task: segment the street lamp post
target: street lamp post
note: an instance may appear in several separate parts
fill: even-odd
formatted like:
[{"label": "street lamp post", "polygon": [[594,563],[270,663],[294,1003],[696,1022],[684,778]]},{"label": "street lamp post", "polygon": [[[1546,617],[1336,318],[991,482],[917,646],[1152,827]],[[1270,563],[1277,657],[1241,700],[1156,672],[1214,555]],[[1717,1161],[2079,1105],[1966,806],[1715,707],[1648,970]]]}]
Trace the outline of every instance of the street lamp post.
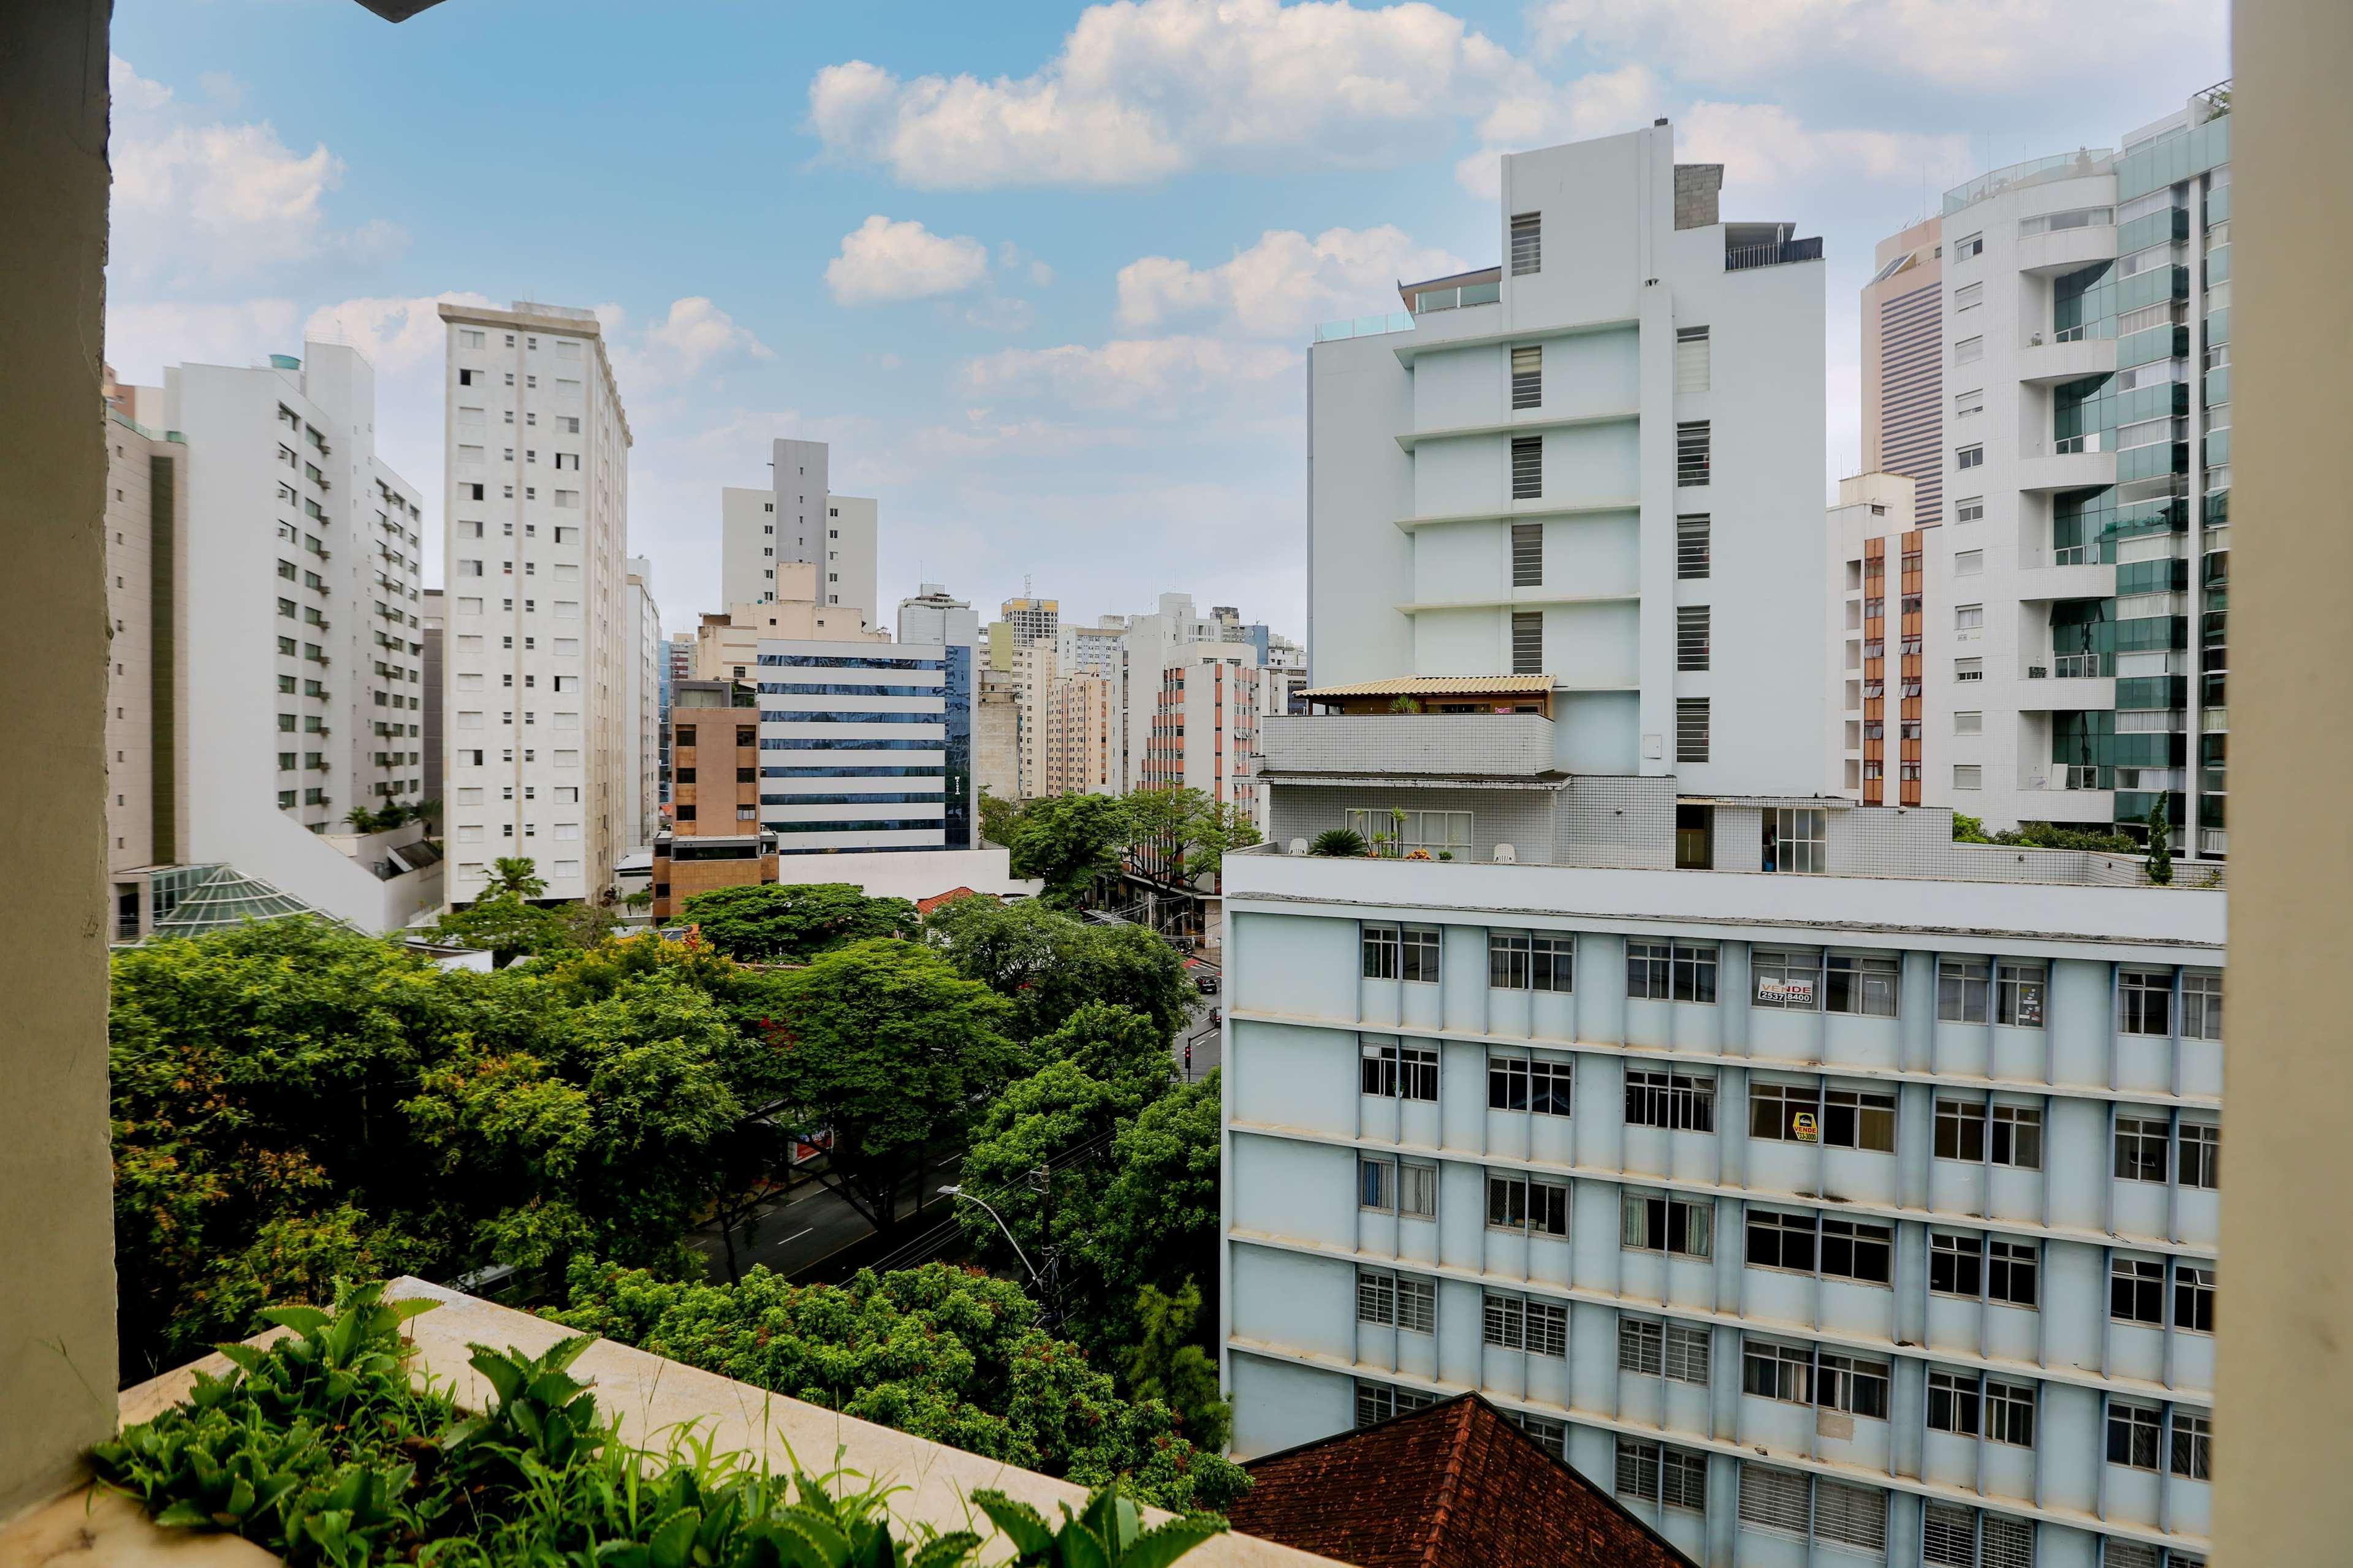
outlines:
[{"label": "street lamp post", "polygon": [[941,1185],[937,1190],[940,1194],[972,1202],[990,1215],[1013,1248],[1033,1283],[1043,1297],[1047,1289],[1046,1283],[1032,1265],[1002,1218],[993,1207],[976,1195],[965,1192],[960,1184]]}]

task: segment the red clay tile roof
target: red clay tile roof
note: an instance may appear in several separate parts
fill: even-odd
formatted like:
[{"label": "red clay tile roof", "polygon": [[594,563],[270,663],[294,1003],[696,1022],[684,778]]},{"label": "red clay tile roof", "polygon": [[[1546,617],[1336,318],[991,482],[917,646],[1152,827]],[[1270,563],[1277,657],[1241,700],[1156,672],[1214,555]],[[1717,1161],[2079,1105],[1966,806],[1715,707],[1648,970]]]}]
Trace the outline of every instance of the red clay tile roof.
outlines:
[{"label": "red clay tile roof", "polygon": [[934,896],[916,900],[916,908],[920,915],[927,915],[945,904],[959,899],[976,896],[974,889],[961,886]]},{"label": "red clay tile roof", "polygon": [[1255,1483],[1228,1511],[1236,1531],[1368,1568],[1693,1568],[1692,1561],[1600,1488],[1548,1453],[1482,1397],[1467,1394],[1433,1406],[1257,1459],[1246,1465]]}]

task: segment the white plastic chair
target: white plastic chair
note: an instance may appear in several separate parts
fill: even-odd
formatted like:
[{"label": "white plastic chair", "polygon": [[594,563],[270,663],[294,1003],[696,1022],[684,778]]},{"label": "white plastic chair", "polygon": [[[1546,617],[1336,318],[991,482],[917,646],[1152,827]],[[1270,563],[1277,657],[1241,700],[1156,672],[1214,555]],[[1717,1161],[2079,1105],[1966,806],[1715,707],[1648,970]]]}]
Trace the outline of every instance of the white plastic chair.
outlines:
[{"label": "white plastic chair", "polygon": [[1516,864],[1516,855],[1514,847],[1507,843],[1497,843],[1493,848],[1493,860],[1499,864]]}]

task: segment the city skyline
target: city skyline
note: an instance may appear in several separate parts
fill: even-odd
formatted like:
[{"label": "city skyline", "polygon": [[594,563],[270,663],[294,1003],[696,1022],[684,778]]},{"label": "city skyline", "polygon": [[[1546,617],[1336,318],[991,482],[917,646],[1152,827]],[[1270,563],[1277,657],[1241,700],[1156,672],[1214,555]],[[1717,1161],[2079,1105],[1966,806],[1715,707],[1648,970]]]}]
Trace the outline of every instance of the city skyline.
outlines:
[{"label": "city skyline", "polygon": [[[631,504],[669,626],[717,608],[718,489],[754,475],[776,437],[833,440],[844,449],[843,490],[879,497],[896,521],[876,595],[887,604],[928,580],[992,604],[1027,570],[1071,603],[1119,610],[1176,581],[1277,624],[1302,625],[1304,562],[1261,546],[1299,516],[1303,349],[1318,320],[1396,309],[1395,281],[1497,260],[1488,190],[1501,152],[1627,130],[1672,115],[1683,161],[1725,160],[1758,210],[1827,237],[1828,480],[1858,465],[1856,299],[1875,241],[1979,170],[2088,142],[2228,72],[2219,3],[2193,0],[2136,15],[2096,79],[2062,65],[2056,15],[1904,32],[1884,5],[1847,6],[1805,51],[1721,24],[1712,0],[1672,7],[1675,29],[1589,17],[1571,0],[1536,7],[1239,7],[1206,50],[1200,7],[1163,0],[974,23],[944,16],[890,38],[849,17],[688,19],[647,53],[586,55],[567,42],[529,82],[449,62],[457,12],[384,34],[344,8],[207,7],[201,18],[130,5],[116,26],[116,234],[110,283],[110,346],[126,380],[154,381],[165,362],[245,363],[337,334],[369,354],[384,387],[382,447],[431,496],[439,490],[437,297],[560,299],[598,306],[640,425]],[[474,157],[493,134],[565,190],[592,169],[610,192],[565,224],[483,225],[438,199],[435,168]],[[1303,56],[1393,82],[1399,109],[1376,118],[1312,92],[1272,119],[1232,113]],[[531,10],[464,18],[463,61],[501,59],[547,33]],[[949,168],[928,153],[957,112],[970,115],[973,157]],[[385,55],[405,84],[396,100],[344,87]],[[641,134],[611,147],[598,120],[626,92]],[[1012,127],[1050,89],[1059,110],[1020,135]],[[754,79],[764,109],[726,133]]]}]

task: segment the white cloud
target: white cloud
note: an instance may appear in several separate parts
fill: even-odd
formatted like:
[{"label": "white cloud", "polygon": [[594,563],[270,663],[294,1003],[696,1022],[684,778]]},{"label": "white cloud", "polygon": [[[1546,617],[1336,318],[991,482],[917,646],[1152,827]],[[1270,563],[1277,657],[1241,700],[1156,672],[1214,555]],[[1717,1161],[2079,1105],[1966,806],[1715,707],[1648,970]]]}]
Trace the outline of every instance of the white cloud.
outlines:
[{"label": "white cloud", "polygon": [[270,298],[224,303],[140,302],[111,296],[105,316],[105,357],[127,384],[160,385],[165,366],[189,363],[246,366],[274,352],[300,353],[299,309],[291,300]]},{"label": "white cloud", "polygon": [[1291,348],[1182,334],[1165,338],[1113,341],[1097,347],[1070,344],[1043,349],[1010,349],[968,361],[962,371],[963,385],[976,395],[1045,394],[1078,406],[1127,408],[1150,404],[1170,412],[1197,405],[1201,395],[1261,386],[1298,368],[1302,356]]},{"label": "white cloud", "polygon": [[1841,180],[1880,182],[1917,179],[1925,170],[1935,180],[1964,177],[1971,165],[1967,138],[1958,134],[1932,135],[1862,130],[1814,130],[1802,125],[1795,116],[1778,105],[1699,102],[1687,109],[1678,127],[1681,154],[1691,161],[1722,163],[1725,167],[1725,186],[1743,193],[1786,189],[1809,180],[1832,175]]},{"label": "white cloud", "polygon": [[1367,312],[1393,295],[1397,282],[1461,271],[1467,264],[1444,249],[1420,246],[1393,225],[1364,230],[1333,227],[1311,239],[1295,230],[1271,230],[1220,265],[1200,268],[1176,258],[1146,257],[1126,266],[1118,274],[1118,319],[1124,327],[1148,330],[1175,318],[1221,310],[1233,329],[1249,336],[1302,340],[1320,320]]},{"label": "white cloud", "polygon": [[990,295],[962,311],[962,319],[968,324],[983,330],[1011,334],[1026,331],[1035,321],[1035,310],[1029,301],[1012,297]]},{"label": "white cloud", "polygon": [[1456,164],[1457,182],[1472,195],[1493,199],[1501,195],[1501,156],[1581,139],[1616,133],[1645,125],[1664,110],[1664,86],[1652,72],[1637,63],[1590,74],[1567,84],[1553,85],[1528,73],[1510,92],[1501,95],[1479,122],[1480,148]]},{"label": "white cloud", "polygon": [[1529,11],[1529,21],[1540,55],[1576,46],[1607,55],[1637,57],[1694,83],[1767,85],[1830,63],[1938,85],[2013,93],[2078,76],[2086,38],[2100,37],[2110,74],[2129,74],[2127,59],[2158,59],[2190,49],[2225,58],[2228,0],[2081,0],[2063,5],[2042,0],[1545,0]]},{"label": "white cloud", "polygon": [[1277,152],[1313,164],[1375,165],[1427,152],[1429,139],[1535,79],[1530,68],[1445,10],[1413,2],[1369,11],[1340,0],[1282,5],[1276,0],[1122,0],[1085,10],[1056,57],[1029,77],[902,79],[865,60],[825,68],[810,85],[811,125],[833,155],[882,163],[902,183],[924,188],[978,188],[1023,184],[1115,184],[1159,179],[1209,160]]},{"label": "white cloud", "polygon": [[852,306],[904,300],[961,291],[980,280],[988,272],[988,249],[970,237],[945,237],[934,234],[917,220],[892,220],[877,213],[843,238],[839,254],[827,266],[825,279],[836,303]]},{"label": "white cloud", "polygon": [[431,296],[403,298],[358,298],[315,309],[303,326],[304,338],[348,344],[364,354],[380,375],[400,374],[427,364],[435,368],[437,380],[446,344],[446,331],[436,308],[443,301],[502,309],[487,297],[475,292],[452,290]]},{"label": "white cloud", "polygon": [[330,229],[323,198],[341,182],[344,165],[322,142],[304,154],[289,147],[268,121],[229,123],[181,103],[168,87],[144,78],[119,56],[110,60],[113,109],[109,152],[113,173],[110,270],[118,286],[196,283],[250,277],[311,259],[328,249],[364,254],[398,243],[398,229],[378,222],[347,233]]},{"label": "white cloud", "polygon": [[666,314],[648,323],[640,332],[631,335],[627,312],[616,303],[595,307],[625,402],[638,395],[659,393],[692,381],[706,372],[746,361],[772,361],[775,352],[706,297],[693,296],[674,300]]}]

